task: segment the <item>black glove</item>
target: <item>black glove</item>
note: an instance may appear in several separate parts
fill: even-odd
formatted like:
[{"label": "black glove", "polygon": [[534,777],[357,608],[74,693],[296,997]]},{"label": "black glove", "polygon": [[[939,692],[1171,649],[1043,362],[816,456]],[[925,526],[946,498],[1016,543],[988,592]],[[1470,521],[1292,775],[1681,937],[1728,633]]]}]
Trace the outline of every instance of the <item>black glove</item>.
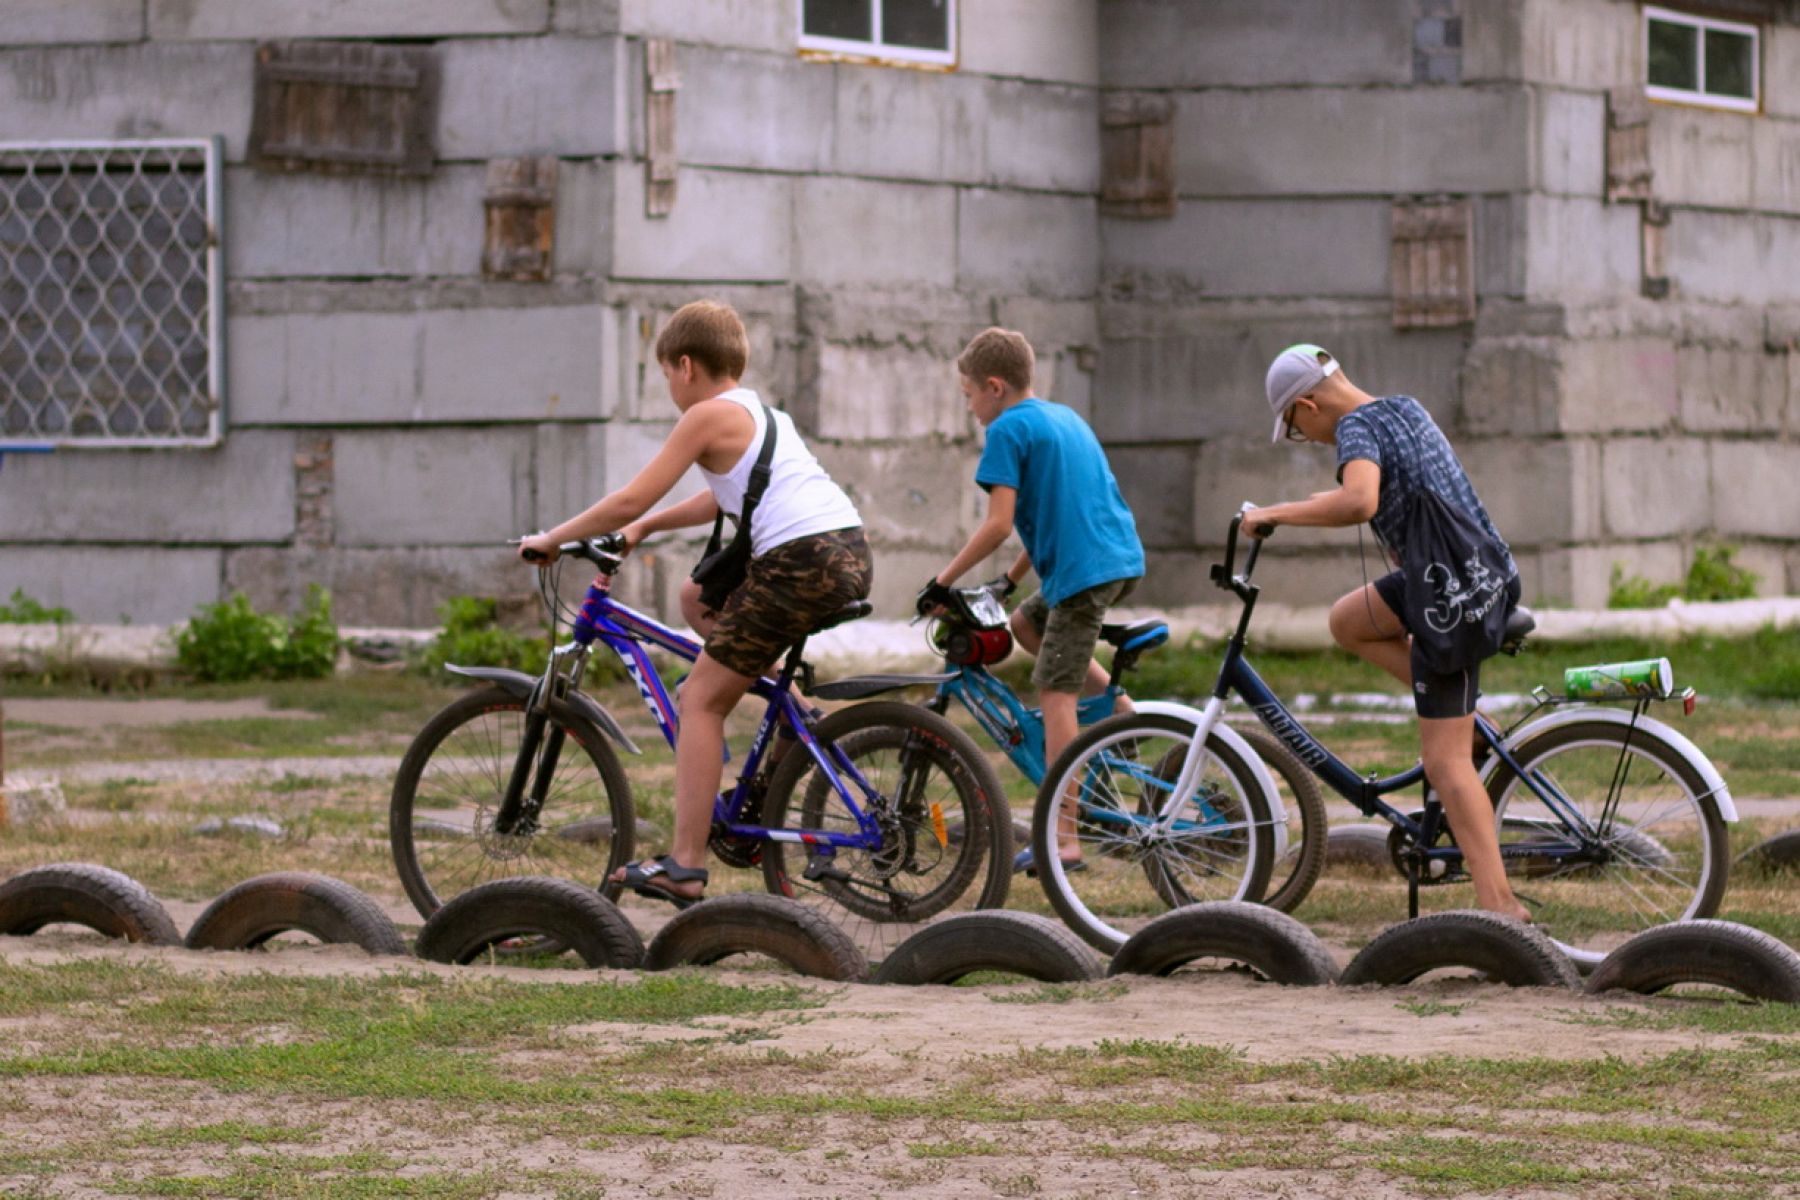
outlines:
[{"label": "black glove", "polygon": [[940,583],[934,576],[919,591],[915,605],[918,616],[928,616],[938,607],[951,605],[954,600],[952,589]]},{"label": "black glove", "polygon": [[1004,574],[981,585],[983,590],[991,592],[998,599],[1003,601],[1011,597],[1017,591],[1019,584],[1008,575]]}]

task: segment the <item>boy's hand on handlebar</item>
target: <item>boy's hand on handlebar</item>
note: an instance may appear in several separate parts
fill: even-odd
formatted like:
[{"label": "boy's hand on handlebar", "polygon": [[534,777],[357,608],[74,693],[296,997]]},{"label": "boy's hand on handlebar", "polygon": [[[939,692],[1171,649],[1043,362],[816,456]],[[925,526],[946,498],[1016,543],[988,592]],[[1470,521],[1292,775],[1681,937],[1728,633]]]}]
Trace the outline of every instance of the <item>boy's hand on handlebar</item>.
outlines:
[{"label": "boy's hand on handlebar", "polygon": [[1263,539],[1273,533],[1277,524],[1266,515],[1270,510],[1248,507],[1242,511],[1241,530],[1252,538]]},{"label": "boy's hand on handlebar", "polygon": [[542,532],[519,539],[519,556],[528,563],[543,566],[554,562],[560,555],[559,543]]},{"label": "boy's hand on handlebar", "polygon": [[989,592],[994,595],[996,599],[1003,601],[1011,597],[1020,585],[1008,575],[1003,574],[981,585],[981,589]]},{"label": "boy's hand on handlebar", "polygon": [[920,590],[915,601],[915,612],[922,617],[934,616],[944,609],[954,598],[950,588],[940,583],[934,575]]}]

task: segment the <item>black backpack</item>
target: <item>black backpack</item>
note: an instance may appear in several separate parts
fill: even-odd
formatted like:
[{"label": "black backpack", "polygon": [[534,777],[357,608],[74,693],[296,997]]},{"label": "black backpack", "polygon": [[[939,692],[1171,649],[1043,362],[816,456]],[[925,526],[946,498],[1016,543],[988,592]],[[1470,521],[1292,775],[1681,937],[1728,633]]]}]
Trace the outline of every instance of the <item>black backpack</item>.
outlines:
[{"label": "black backpack", "polygon": [[1508,589],[1512,568],[1506,549],[1469,513],[1455,507],[1435,492],[1425,488],[1415,495],[1407,511],[1402,568],[1405,580],[1405,618],[1416,652],[1434,673],[1448,674],[1463,670],[1499,652],[1510,608]]}]

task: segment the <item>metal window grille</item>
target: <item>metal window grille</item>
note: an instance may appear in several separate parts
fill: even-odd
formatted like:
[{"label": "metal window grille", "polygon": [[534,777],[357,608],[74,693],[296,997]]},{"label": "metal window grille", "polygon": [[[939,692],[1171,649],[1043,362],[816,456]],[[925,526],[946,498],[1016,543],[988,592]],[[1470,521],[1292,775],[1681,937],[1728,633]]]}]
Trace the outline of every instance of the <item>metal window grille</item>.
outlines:
[{"label": "metal window grille", "polygon": [[223,382],[219,175],[222,149],[217,139],[0,143],[0,445],[162,446],[215,444],[221,439]]}]

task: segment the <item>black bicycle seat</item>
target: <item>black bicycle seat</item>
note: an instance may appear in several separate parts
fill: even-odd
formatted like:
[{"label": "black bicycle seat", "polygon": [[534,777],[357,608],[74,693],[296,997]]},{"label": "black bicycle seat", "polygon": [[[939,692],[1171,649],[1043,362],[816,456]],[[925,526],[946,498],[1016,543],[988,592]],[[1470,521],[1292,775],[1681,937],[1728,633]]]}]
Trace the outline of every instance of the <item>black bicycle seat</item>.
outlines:
[{"label": "black bicycle seat", "polygon": [[867,600],[857,600],[826,617],[814,626],[812,632],[817,633],[857,619],[869,616],[873,610],[873,604]]},{"label": "black bicycle seat", "polygon": [[[1100,639],[1118,649],[1141,649],[1160,644],[1167,639],[1168,631],[1166,621],[1152,618],[1129,624],[1102,624],[1100,631]],[[1151,636],[1160,633],[1160,637]]]},{"label": "black bicycle seat", "polygon": [[1514,608],[1507,618],[1504,629],[1501,645],[1502,651],[1509,654],[1516,654],[1522,646],[1525,640],[1536,628],[1535,615],[1527,608],[1521,605]]}]

